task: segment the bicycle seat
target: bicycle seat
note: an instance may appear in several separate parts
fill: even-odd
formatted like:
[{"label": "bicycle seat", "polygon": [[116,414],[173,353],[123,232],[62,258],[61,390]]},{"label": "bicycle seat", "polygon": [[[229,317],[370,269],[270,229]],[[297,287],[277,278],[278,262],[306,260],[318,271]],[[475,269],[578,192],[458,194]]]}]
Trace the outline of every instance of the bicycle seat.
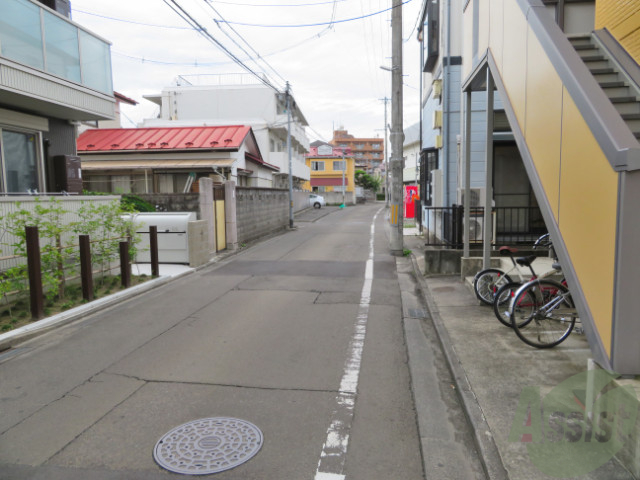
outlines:
[{"label": "bicycle seat", "polygon": [[563,271],[562,270],[561,264],[556,262],[552,264],[552,268],[559,271]]},{"label": "bicycle seat", "polygon": [[531,256],[521,257],[517,258],[516,261],[519,265],[527,267],[530,267],[531,263],[536,259],[536,255],[529,255]]},{"label": "bicycle seat", "polygon": [[517,253],[519,249],[512,247],[507,246],[503,246],[499,248],[499,251],[500,255],[505,256],[509,256]]}]

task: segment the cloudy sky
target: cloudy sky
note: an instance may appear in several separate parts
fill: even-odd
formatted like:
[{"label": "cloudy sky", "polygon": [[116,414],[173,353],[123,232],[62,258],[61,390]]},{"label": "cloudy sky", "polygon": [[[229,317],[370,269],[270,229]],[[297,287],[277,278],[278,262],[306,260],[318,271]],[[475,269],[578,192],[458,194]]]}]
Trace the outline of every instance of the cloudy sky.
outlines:
[{"label": "cloudy sky", "polygon": [[[384,124],[384,105],[381,99],[390,96],[391,73],[380,69],[381,64],[391,66],[391,0],[173,0],[205,28],[210,35],[255,72],[264,72],[274,85],[283,89],[286,80],[290,82],[294,96],[311,126],[307,130],[310,139],[331,140],[333,129],[342,126],[358,137],[382,136]],[[107,2],[92,0],[71,0],[73,20],[112,42],[114,90],[141,102],[137,107],[124,107],[123,127],[132,127],[144,118],[156,116],[159,108],[141,97],[145,94],[159,93],[163,87],[172,85],[178,75],[201,75],[245,72],[217,46],[195,31],[167,5],[171,0],[111,0]],[[416,25],[422,0],[404,0],[403,12],[404,128],[419,121],[419,44],[416,38]]]}]

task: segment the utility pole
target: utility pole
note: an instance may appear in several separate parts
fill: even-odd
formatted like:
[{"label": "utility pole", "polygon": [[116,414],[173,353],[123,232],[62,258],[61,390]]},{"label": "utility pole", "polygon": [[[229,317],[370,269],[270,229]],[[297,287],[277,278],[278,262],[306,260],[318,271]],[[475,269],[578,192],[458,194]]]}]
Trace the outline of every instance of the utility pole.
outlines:
[{"label": "utility pole", "polygon": [[288,81],[286,83],[286,99],[287,121],[287,140],[288,162],[288,167],[289,173],[288,177],[289,195],[289,227],[294,228],[293,203],[293,182],[292,161],[291,138],[291,106],[290,85]]},{"label": "utility pole", "polygon": [[392,108],[391,143],[392,151],[391,164],[392,186],[391,190],[390,221],[391,226],[390,243],[391,255],[403,256],[403,195],[402,188],[403,154],[402,150],[403,144],[403,102],[402,79],[403,68],[402,49],[402,0],[393,0],[392,17],[392,96],[391,100]]},{"label": "utility pole", "polygon": [[388,153],[387,136],[388,125],[387,120],[387,104],[389,100],[386,96],[382,101],[384,101],[385,110],[384,119],[384,154],[385,176],[385,207],[389,209],[389,163],[388,159],[389,157]]}]

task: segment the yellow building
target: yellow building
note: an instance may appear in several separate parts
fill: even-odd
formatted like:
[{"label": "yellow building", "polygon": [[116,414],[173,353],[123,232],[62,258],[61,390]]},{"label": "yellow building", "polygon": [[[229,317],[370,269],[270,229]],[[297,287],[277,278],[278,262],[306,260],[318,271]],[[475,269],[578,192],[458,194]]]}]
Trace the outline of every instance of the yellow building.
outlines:
[{"label": "yellow building", "polygon": [[349,150],[332,147],[331,145],[321,145],[316,147],[311,147],[310,152],[306,157],[306,165],[310,168],[311,172],[310,181],[303,184],[303,189],[320,193],[327,192],[342,192],[344,182],[345,192],[353,194],[355,191],[354,179],[355,171],[355,161]]},{"label": "yellow building", "polygon": [[[483,95],[488,106],[487,121],[492,124],[495,91],[501,97],[506,116],[571,292],[572,298],[596,363],[609,370],[628,375],[640,375],[640,325],[638,321],[637,286],[640,282],[640,257],[637,251],[640,240],[640,142],[640,2],[601,0],[590,2],[507,0],[478,0],[464,4],[462,23],[465,32],[461,65],[465,126],[462,141],[464,171],[471,171],[471,95]],[[493,164],[493,142],[487,142],[485,155],[489,180]],[[489,199],[492,185],[488,179],[484,187]],[[485,246],[485,264],[491,254]],[[491,218],[487,214],[484,225],[490,224]],[[438,4],[427,0],[426,6]]]}]

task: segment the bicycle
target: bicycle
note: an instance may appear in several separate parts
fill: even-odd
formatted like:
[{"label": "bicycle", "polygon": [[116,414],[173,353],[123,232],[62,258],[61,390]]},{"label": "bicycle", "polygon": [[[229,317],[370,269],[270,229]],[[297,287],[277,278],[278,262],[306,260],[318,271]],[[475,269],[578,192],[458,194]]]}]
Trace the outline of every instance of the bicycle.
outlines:
[{"label": "bicycle", "polygon": [[563,342],[571,333],[576,323],[577,313],[570,293],[566,285],[549,279],[535,279],[521,286],[516,292],[512,300],[509,313],[514,331],[520,339],[529,345],[536,348],[551,348]]},{"label": "bicycle", "polygon": [[[522,286],[524,282],[509,282],[498,289],[494,297],[493,308],[495,316],[502,324],[511,328],[512,326],[511,313],[510,315],[511,302],[517,290]],[[534,272],[532,266],[530,268],[533,274],[529,281],[537,279],[544,279],[562,271],[559,263],[552,264],[552,269],[538,276]],[[564,278],[559,282],[566,285]],[[519,305],[515,305],[514,308],[519,309]]]},{"label": "bicycle", "polygon": [[[482,270],[475,275],[473,284],[476,297],[482,302],[488,305],[492,305],[499,289],[503,286],[513,281],[509,274],[516,272],[520,279],[520,282],[524,282],[525,277],[519,267],[528,267],[533,277],[537,276],[532,268],[531,263],[537,257],[534,255],[514,259],[514,255],[519,251],[516,248],[504,246],[499,249],[500,256],[509,256],[513,265],[507,272],[497,268],[490,268]],[[544,247],[552,247],[548,233],[538,238],[534,244],[533,249]]]}]

